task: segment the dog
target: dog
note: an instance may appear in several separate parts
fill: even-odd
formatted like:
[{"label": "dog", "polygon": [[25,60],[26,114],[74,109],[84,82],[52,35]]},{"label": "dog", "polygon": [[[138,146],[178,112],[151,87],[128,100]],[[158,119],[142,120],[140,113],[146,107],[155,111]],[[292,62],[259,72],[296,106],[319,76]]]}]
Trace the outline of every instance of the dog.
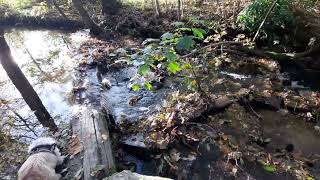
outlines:
[{"label": "dog", "polygon": [[59,180],[61,177],[61,175],[55,172],[56,166],[61,165],[64,160],[64,156],[62,156],[58,147],[57,146],[57,141],[50,137],[41,137],[32,142],[28,148],[29,157],[28,158],[21,167],[18,172],[18,180]]}]

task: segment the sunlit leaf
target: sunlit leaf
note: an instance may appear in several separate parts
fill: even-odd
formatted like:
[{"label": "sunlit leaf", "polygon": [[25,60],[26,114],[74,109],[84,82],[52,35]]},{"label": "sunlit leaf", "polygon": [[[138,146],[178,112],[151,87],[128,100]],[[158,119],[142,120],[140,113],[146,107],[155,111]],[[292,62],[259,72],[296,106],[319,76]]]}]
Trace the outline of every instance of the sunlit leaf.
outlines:
[{"label": "sunlit leaf", "polygon": [[145,82],[145,84],[144,85],[147,90],[151,90],[152,86],[149,82]]},{"label": "sunlit leaf", "polygon": [[264,165],[263,169],[264,167],[264,171],[265,170],[269,172],[275,172],[276,171],[276,167],[274,165],[270,164],[268,165]]},{"label": "sunlit leaf", "polygon": [[193,34],[196,38],[203,39],[204,39],[204,34],[206,34],[206,31],[202,29],[198,28],[192,28]]},{"label": "sunlit leaf", "polygon": [[309,177],[308,175],[307,180],[314,180],[314,178],[310,176]]},{"label": "sunlit leaf", "polygon": [[138,84],[134,84],[132,87],[133,90],[135,91],[139,91],[140,88]]},{"label": "sunlit leaf", "polygon": [[194,46],[194,42],[192,38],[193,37],[187,36],[183,36],[185,37],[180,37],[177,44],[177,49],[182,50],[189,50]]},{"label": "sunlit leaf", "polygon": [[171,61],[168,65],[167,70],[171,73],[175,74],[177,72],[181,70],[179,63],[175,61]]},{"label": "sunlit leaf", "polygon": [[221,37],[227,34],[228,33],[224,30],[219,33]]},{"label": "sunlit leaf", "polygon": [[142,76],[148,75],[147,74],[150,70],[150,69],[149,65],[145,64],[139,67],[141,68],[138,69],[138,73]]}]

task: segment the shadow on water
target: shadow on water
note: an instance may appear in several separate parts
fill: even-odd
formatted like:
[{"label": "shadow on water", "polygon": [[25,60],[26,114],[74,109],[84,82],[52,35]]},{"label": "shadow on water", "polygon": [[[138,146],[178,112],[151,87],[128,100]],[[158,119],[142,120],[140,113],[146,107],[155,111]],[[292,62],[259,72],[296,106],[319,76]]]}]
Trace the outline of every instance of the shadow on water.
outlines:
[{"label": "shadow on water", "polygon": [[[22,70],[39,95],[44,104],[57,124],[69,121],[72,102],[68,100],[69,93],[73,86],[72,81],[73,79],[72,74],[75,63],[74,58],[75,51],[82,42],[87,39],[88,35],[86,32],[79,32],[67,34],[54,31],[36,31],[14,30],[6,34],[6,39],[9,44],[13,58]],[[1,124],[3,128],[8,130],[13,136],[22,138],[22,140],[28,141],[42,134],[45,130],[39,124],[31,111],[22,98],[18,91],[7,76],[3,68],[0,66],[0,99],[8,103],[0,107],[0,115],[2,119]],[[30,129],[23,127],[24,121],[28,122],[31,128],[35,132],[30,132]],[[16,127],[11,129],[9,122],[13,123]]]}]

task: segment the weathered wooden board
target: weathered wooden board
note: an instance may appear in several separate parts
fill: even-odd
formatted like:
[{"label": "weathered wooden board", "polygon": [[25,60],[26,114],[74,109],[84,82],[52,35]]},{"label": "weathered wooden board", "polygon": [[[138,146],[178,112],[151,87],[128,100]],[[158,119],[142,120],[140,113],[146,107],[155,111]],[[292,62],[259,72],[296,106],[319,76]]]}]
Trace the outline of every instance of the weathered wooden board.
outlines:
[{"label": "weathered wooden board", "polygon": [[[107,127],[106,119],[102,113],[94,109],[85,108],[81,113],[79,120],[80,125],[81,129],[81,140],[83,144],[84,153],[83,160],[83,171],[85,180],[89,180],[100,179],[104,175],[109,173],[115,170],[114,160],[112,154],[111,141]],[[103,168],[105,173],[100,173],[96,174],[97,170]]]}]

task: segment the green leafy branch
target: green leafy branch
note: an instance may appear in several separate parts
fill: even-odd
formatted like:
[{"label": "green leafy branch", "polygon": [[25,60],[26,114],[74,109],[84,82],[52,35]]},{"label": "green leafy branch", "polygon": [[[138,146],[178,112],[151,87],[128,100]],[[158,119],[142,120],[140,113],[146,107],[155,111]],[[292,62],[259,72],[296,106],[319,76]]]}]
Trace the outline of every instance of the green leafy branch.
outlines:
[{"label": "green leafy branch", "polygon": [[[162,35],[160,42],[154,41],[139,52],[137,56],[134,56],[136,60],[140,62],[137,73],[141,77],[146,79],[151,72],[156,73],[162,73],[170,75],[176,75],[182,71],[183,71],[182,75],[187,79],[188,87],[192,88],[197,85],[198,90],[202,92],[200,83],[197,79],[196,71],[192,64],[188,60],[184,60],[180,54],[187,54],[195,50],[196,45],[196,41],[203,41],[206,35],[206,31],[202,29],[198,28],[179,28],[172,32],[168,32]],[[133,90],[136,91],[140,90],[143,85],[146,90],[152,90],[152,82],[145,80],[143,84],[135,83],[132,87]],[[190,80],[190,75],[195,78]]]}]

